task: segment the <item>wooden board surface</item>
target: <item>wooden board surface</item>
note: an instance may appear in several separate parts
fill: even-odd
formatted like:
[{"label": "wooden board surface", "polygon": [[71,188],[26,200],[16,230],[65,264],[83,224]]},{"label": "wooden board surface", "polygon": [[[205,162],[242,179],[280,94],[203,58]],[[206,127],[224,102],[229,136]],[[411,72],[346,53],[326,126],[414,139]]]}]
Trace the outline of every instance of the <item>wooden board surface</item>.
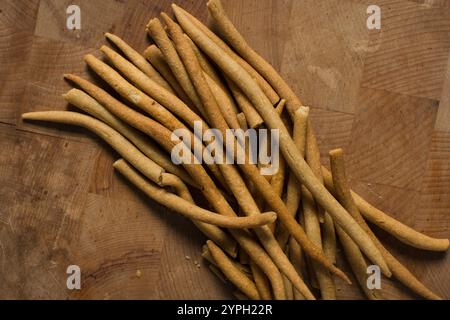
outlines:
[{"label": "wooden board surface", "polygon": [[[21,1],[1,0],[0,8],[0,298],[41,299],[91,298],[102,299],[203,299],[232,298],[230,289],[214,276],[200,257],[200,249],[205,240],[190,223],[150,201],[114,172],[111,165],[118,156],[104,143],[86,131],[74,128],[23,123],[20,119],[21,112],[36,110],[64,110],[68,107],[60,96],[71,87],[62,78],[63,73],[71,72],[91,77],[83,62],[83,54],[94,52],[104,43],[103,33],[108,31],[116,33],[138,49],[143,50],[149,42],[144,30],[146,22],[161,11],[170,12],[170,1],[132,0],[128,1],[46,0]],[[352,186],[375,205],[391,213],[400,220],[432,236],[449,238],[450,204],[450,1],[362,0],[234,0],[223,2],[230,16],[251,44],[281,72],[306,104],[310,105],[324,164],[327,164],[327,151],[334,147],[343,147],[346,153]],[[380,230],[376,230],[386,244],[426,285],[445,298],[450,298],[450,260],[447,254],[430,253],[408,248]],[[68,31],[65,26],[66,7],[74,3],[81,7],[82,26],[80,31]],[[73,264],[79,265],[82,272],[82,290],[69,291],[66,287],[66,267]],[[366,9],[369,4],[378,4],[382,11],[382,30],[368,30]],[[394,280],[384,280],[387,298],[410,299],[416,297]],[[203,1],[182,0],[177,2],[206,22],[208,14]],[[362,299],[361,290],[338,281],[338,297]]]}]

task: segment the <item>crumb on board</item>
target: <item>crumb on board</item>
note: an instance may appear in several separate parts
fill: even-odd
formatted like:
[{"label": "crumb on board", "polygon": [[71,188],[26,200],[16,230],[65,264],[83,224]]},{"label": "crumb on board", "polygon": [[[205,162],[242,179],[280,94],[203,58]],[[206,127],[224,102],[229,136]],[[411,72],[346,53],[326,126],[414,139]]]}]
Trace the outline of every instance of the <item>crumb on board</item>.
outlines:
[{"label": "crumb on board", "polygon": [[142,274],[141,270],[137,270],[136,273],[136,277],[139,278],[143,275]]},{"label": "crumb on board", "polygon": [[186,255],[185,258],[186,260],[190,260],[190,256]]}]

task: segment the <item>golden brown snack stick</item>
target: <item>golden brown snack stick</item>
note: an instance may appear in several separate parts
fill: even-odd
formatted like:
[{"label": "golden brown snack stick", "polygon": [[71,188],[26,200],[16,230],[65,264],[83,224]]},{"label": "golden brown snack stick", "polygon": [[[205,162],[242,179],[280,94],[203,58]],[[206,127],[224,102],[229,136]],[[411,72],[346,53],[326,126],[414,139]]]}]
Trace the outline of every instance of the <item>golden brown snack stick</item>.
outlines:
[{"label": "golden brown snack stick", "polygon": [[46,111],[44,112],[32,112],[22,114],[22,119],[44,121],[68,124],[80,126],[93,132],[105,141],[125,159],[126,159],[143,174],[152,181],[162,187],[162,174],[166,171],[143,154],[131,143],[115,130],[104,123],[89,116],[75,112],[67,111]]},{"label": "golden brown snack stick", "polygon": [[155,42],[163,54],[167,63],[172,71],[173,74],[187,95],[194,104],[197,110],[199,110],[203,117],[207,119],[202,105],[182,62],[174,46],[168,36],[161,23],[158,18],[153,18],[148,23],[146,27],[147,32]]},{"label": "golden brown snack stick", "polygon": [[[305,153],[306,138],[307,124],[307,117],[302,115],[307,109],[302,109],[295,113],[293,120],[293,139],[297,147],[302,155],[306,154]],[[286,206],[291,216],[295,217],[300,204],[301,192],[301,185],[297,179],[294,175],[289,175],[286,198]],[[279,224],[277,239],[281,247],[285,247],[289,238],[289,233],[283,224]]]},{"label": "golden brown snack stick", "polygon": [[173,74],[164,57],[162,53],[156,45],[151,45],[144,51],[143,55],[156,69],[170,85],[173,89],[178,97],[194,110],[198,112],[193,103],[189,98],[182,88]]},{"label": "golden brown snack stick", "polygon": [[66,101],[74,105],[98,119],[104,122],[120,133],[134,144],[140,151],[167,171],[176,175],[186,182],[193,186],[197,186],[193,180],[182,167],[175,166],[168,156],[168,154],[163,151],[155,144],[136,130],[132,128],[118,119],[108,111],[94,99],[82,91],[77,89],[72,89],[65,94],[63,96]]},{"label": "golden brown snack stick", "polygon": [[[216,264],[215,260],[212,257],[207,245],[206,244],[202,246],[202,257],[209,262],[214,265]],[[250,278],[252,277],[251,271],[248,267],[232,259],[231,260],[231,261],[235,266],[237,268],[245,274]]]},{"label": "golden brown snack stick", "polygon": [[[349,214],[318,180],[299,153],[284,124],[265,95],[244,69],[232,59],[220,48],[191,23],[176,5],[172,6],[178,21],[184,30],[199,47],[232,80],[237,81],[236,83],[244,92],[265,121],[270,129],[279,129],[280,147],[285,159],[293,172],[301,182],[305,185],[322,207],[330,213],[336,222],[340,224],[344,229],[364,251],[373,262],[379,265],[384,274],[389,275],[391,274],[381,254],[370,238],[353,219]],[[338,275],[349,281],[347,277],[338,269],[313,245],[308,248],[303,244],[310,242],[299,225],[289,214],[282,200],[275,196],[271,190],[263,187],[267,181],[263,178],[253,174],[248,178],[259,179],[257,186],[262,195],[266,198],[266,202],[272,205],[280,220],[284,223],[291,234],[301,243],[306,253]]]},{"label": "golden brown snack stick", "polygon": [[[329,214],[323,210],[323,208],[317,205],[319,221],[322,223],[322,239],[323,249],[325,254],[331,261],[336,262],[336,240],[335,229],[333,220]],[[321,167],[320,157],[320,153],[316,138],[310,121],[308,121],[307,134],[306,155],[306,159],[308,164],[315,175],[323,185],[323,179]]]},{"label": "golden brown snack stick", "polygon": [[184,8],[179,7],[180,11],[184,13],[186,17],[190,19],[193,24],[197,27],[217,45],[229,55],[246,70],[257,83],[261,89],[271,102],[274,106],[278,102],[280,98],[273,88],[270,85],[248,62],[243,59],[237,54],[220,38],[200,21],[192,15],[183,9]]},{"label": "golden brown snack stick", "polygon": [[194,126],[194,122],[198,121],[201,123],[204,133],[209,127],[203,119],[189,108],[183,101],[173,94],[163,88],[147,77],[139,70],[113,50],[105,46],[101,46],[101,50],[112,64],[130,81],[149,96],[154,99],[168,110],[187,123],[192,129]]},{"label": "golden brown snack stick", "polygon": [[256,287],[255,283],[248,278],[244,273],[237,269],[223,251],[215,244],[212,241],[208,240],[207,245],[210,252],[215,261],[217,266],[228,279],[242,292],[248,297],[253,300],[257,300],[261,298],[260,297]]},{"label": "golden brown snack stick", "polygon": [[105,33],[105,37],[117,46],[132,63],[151,79],[170,92],[174,93],[173,89],[169,84],[159,73],[146,59],[123,40],[119,37],[113,34],[109,33]]},{"label": "golden brown snack stick", "polygon": [[220,1],[213,0],[208,2],[207,6],[215,24],[228,43],[232,46],[241,57],[246,61],[262,76],[268,81],[273,88],[282,98],[286,99],[289,111],[293,114],[301,104],[301,103],[292,107],[292,101],[298,100],[295,94],[271,65],[248,45],[246,41],[228,18],[220,2]]},{"label": "golden brown snack stick", "polygon": [[246,116],[249,127],[254,129],[259,127],[263,124],[263,120],[247,98],[234,82],[225,77],[227,83],[230,90],[240,109]]},{"label": "golden brown snack stick", "polygon": [[261,299],[264,300],[271,300],[271,291],[270,284],[266,276],[262,271],[254,262],[250,261],[250,266],[254,281],[259,294]]},{"label": "golden brown snack stick", "polygon": [[266,224],[276,219],[276,213],[265,213],[258,216],[248,217],[226,217],[199,207],[183,198],[173,194],[162,188],[156,186],[147,181],[135,170],[122,159],[115,162],[113,166],[131,182],[149,197],[160,204],[191,219],[226,228],[252,228]]},{"label": "golden brown snack stick", "polygon": [[235,112],[233,106],[234,102],[231,101],[229,97],[226,93],[205,71],[204,76],[207,82],[209,87],[217,101],[222,101],[219,105],[221,109],[222,114],[230,128],[235,129],[241,129]]},{"label": "golden brown snack stick", "polygon": [[[199,63],[190,45],[183,36],[181,29],[166,16],[165,21],[182,60],[204,106],[212,125],[224,134],[229,128],[221,113],[218,103],[209,88]],[[308,297],[313,296],[296,273],[294,267],[290,264],[289,260],[278,245],[268,227],[254,228],[254,231],[280,270],[281,270],[295,283],[297,288]],[[244,181],[235,167],[231,165],[225,164],[219,166],[228,184],[244,213],[247,215],[259,214],[260,212]]]},{"label": "golden brown snack stick", "polygon": [[[133,110],[117,100],[101,89],[89,82],[79,77],[68,75],[66,77],[74,82],[116,116],[137,129],[151,137],[167,151],[170,152],[176,144],[170,139],[172,132],[159,123]],[[277,268],[265,251],[253,237],[250,233],[240,229],[231,229],[230,232],[242,248],[263,271],[268,277],[274,289],[278,294],[275,298],[284,299],[284,290],[282,284],[282,278]],[[228,216],[236,216],[235,212],[218,189],[213,181],[202,166],[197,164],[188,164],[182,163],[186,170],[192,177],[195,177],[201,187],[205,197],[218,213]]]},{"label": "golden brown snack stick", "polygon": [[344,205],[349,211],[357,222],[372,239],[382,253],[390,269],[395,277],[406,286],[416,293],[427,299],[442,299],[426,287],[405,267],[394,257],[390,253],[381,243],[364,220],[353,200],[346,176],[345,167],[342,149],[335,149],[330,151],[330,160],[332,171],[332,175],[334,191],[337,196]]},{"label": "golden brown snack stick", "polygon": [[[301,187],[302,203],[304,223],[306,234],[319,248],[323,249],[318,211],[314,199],[308,189],[302,185]],[[327,300],[336,300],[336,292],[333,280],[330,274],[326,269],[312,261],[313,272],[315,273],[321,293],[322,299]],[[295,116],[303,118],[300,122],[303,124],[307,124],[309,120],[309,108],[302,106],[296,112]],[[307,136],[308,129],[306,129],[306,136],[305,155],[308,149],[308,134]],[[312,169],[311,163],[308,163]]]},{"label": "golden brown snack stick", "polygon": [[[364,217],[364,218],[395,237],[402,242],[413,247],[424,250],[435,251],[444,251],[448,250],[450,240],[446,239],[433,238],[419,232],[397,220],[388,214],[373,206],[355,192],[351,191],[352,196],[360,212]],[[327,188],[332,187],[332,176],[328,168],[322,167],[322,171]]]},{"label": "golden brown snack stick", "polygon": [[201,66],[203,71],[213,80],[214,80],[216,84],[220,86],[220,87],[227,95],[229,100],[231,100],[234,113],[237,114],[238,110],[236,105],[233,100],[233,98],[227,87],[224,83],[222,78],[217,72],[217,71],[207,58],[199,49],[191,39],[185,34],[183,34],[190,44]]},{"label": "golden brown snack stick", "polygon": [[367,285],[367,276],[368,278],[367,269],[368,266],[361,252],[358,247],[350,237],[344,232],[340,226],[336,226],[336,232],[338,236],[342,246],[345,256],[348,261],[351,268],[361,288],[365,294],[368,299],[373,300],[378,300],[383,299],[380,289],[369,289]]}]

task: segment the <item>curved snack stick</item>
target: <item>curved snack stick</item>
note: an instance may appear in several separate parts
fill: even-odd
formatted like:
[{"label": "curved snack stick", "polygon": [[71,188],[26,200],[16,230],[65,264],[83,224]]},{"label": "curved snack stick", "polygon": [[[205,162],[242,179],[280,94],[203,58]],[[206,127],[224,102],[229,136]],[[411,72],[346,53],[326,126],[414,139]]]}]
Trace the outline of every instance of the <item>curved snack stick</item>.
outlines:
[{"label": "curved snack stick", "polygon": [[[299,99],[289,86],[273,67],[263,58],[251,48],[233,25],[226,15],[219,2],[215,0],[208,7],[222,33],[234,49],[256,69],[287,102],[287,107],[291,115],[302,105]],[[449,239],[438,239],[430,237],[418,232],[394,219],[380,210],[372,206],[355,192],[351,192],[354,198],[360,212],[370,221],[407,244],[420,249],[435,251],[446,251],[449,246]],[[331,175],[327,169],[323,167],[323,174],[327,179],[327,183],[331,181]]]},{"label": "curved snack stick", "polygon": [[[224,134],[228,127],[216,100],[209,88],[200,65],[191,47],[183,35],[180,27],[174,23],[169,17],[163,15],[170,34],[173,40],[190,77],[203,105],[212,125]],[[219,166],[225,179],[230,189],[238,201],[244,213],[248,214],[260,214],[238,171],[233,165],[224,164]],[[281,297],[284,299],[284,288],[281,275],[278,270],[277,276],[272,275],[272,279],[277,279],[275,283],[272,283],[276,292],[274,293],[276,298]],[[261,242],[273,259],[273,250],[268,250],[268,240]],[[260,239],[264,230],[259,228],[254,230]],[[287,263],[289,263],[288,259],[286,258]]]},{"label": "curved snack stick", "polygon": [[173,74],[164,57],[162,53],[156,45],[151,45],[144,51],[143,55],[156,69],[170,85],[173,89],[178,97],[188,105],[195,109],[195,111],[198,111],[193,104],[182,88]]},{"label": "curved snack stick", "polygon": [[138,149],[120,134],[116,131],[104,123],[89,116],[75,112],[65,111],[46,111],[44,112],[32,112],[22,114],[22,119],[27,120],[34,120],[61,123],[80,126],[93,132],[105,141],[125,159],[131,163],[136,168],[148,178],[155,183],[162,186],[162,175],[165,171],[161,167],[141,153]]},{"label": "curved snack stick", "polygon": [[204,72],[220,87],[227,96],[228,100],[230,100],[233,111],[236,116],[239,111],[237,107],[231,94],[228,87],[225,84],[215,69],[207,58],[199,49],[191,39],[185,34],[183,34],[190,44]]},{"label": "curved snack stick", "polygon": [[[189,75],[197,91],[212,124],[224,134],[229,128],[221,113],[218,103],[209,88],[199,63],[196,59],[195,54],[186,39],[182,36],[182,32],[178,25],[175,24],[166,16],[165,21],[176,46],[185,65]],[[254,230],[261,242],[280,270],[282,270],[290,280],[294,282],[299,291],[307,297],[313,297],[299,276],[296,274],[295,269],[290,263],[288,259],[281,249],[267,226]],[[239,173],[234,166],[226,164],[219,166],[230,188],[237,200],[244,213],[247,215],[259,214],[259,209]]]},{"label": "curved snack stick", "polygon": [[[120,102],[101,89],[89,82],[79,77],[71,75],[65,76],[77,84],[112,113],[137,129],[153,138],[157,142],[168,152],[172,150],[175,144],[170,138],[172,132],[159,123],[133,110]],[[251,258],[264,272],[269,278],[276,294],[275,298],[284,299],[284,292],[281,275],[278,278],[279,271],[265,251],[253,237],[250,233],[240,229],[231,229],[230,232],[242,248]],[[227,216],[236,216],[236,214],[202,166],[197,164],[183,164],[186,170],[191,176],[196,178],[206,199],[210,202],[216,211],[221,214]]]},{"label": "curved snack stick", "polygon": [[381,243],[364,220],[356,206],[350,192],[345,171],[345,167],[342,149],[330,150],[330,160],[332,171],[334,191],[338,197],[356,220],[372,239],[382,253],[390,269],[395,277],[406,286],[416,293],[427,299],[442,299],[427,288],[405,267],[394,257],[390,253]]},{"label": "curved snack stick", "polygon": [[[188,130],[188,128],[171,113],[167,109],[133,86],[128,82],[113,69],[89,53],[85,58],[86,63],[104,80],[122,96],[126,99],[146,112],[159,122],[163,124],[171,130],[173,131],[180,128]],[[197,155],[203,153],[203,145],[199,138],[190,132],[191,141],[194,141],[193,146]],[[225,186],[222,176],[216,164],[207,164],[211,171],[220,182]],[[206,131],[205,127],[202,128]]]},{"label": "curved snack stick", "polygon": [[208,37],[242,67],[246,70],[259,86],[264,93],[271,102],[273,106],[278,102],[280,98],[275,90],[271,86],[248,62],[243,59],[237,54],[219,37],[195,17],[180,7],[178,7],[180,12],[184,13],[187,18]]},{"label": "curved snack stick", "polygon": [[238,87],[234,82],[225,77],[227,83],[233,96],[237,103],[241,111],[245,114],[249,127],[255,129],[261,126],[264,121],[255,109],[247,98]]},{"label": "curved snack stick", "polygon": [[261,299],[264,300],[271,300],[271,293],[270,284],[267,278],[260,268],[252,261],[250,259],[250,266],[254,281],[259,294]]},{"label": "curved snack stick", "polygon": [[383,299],[380,290],[376,289],[369,289],[367,285],[367,276],[368,278],[367,269],[368,266],[361,252],[358,247],[350,237],[343,231],[341,227],[337,225],[336,228],[336,232],[340,240],[344,253],[355,276],[361,288],[369,300],[378,300]]},{"label": "curved snack stick", "polygon": [[[433,238],[419,232],[395,219],[381,210],[374,207],[355,192],[351,190],[352,196],[360,212],[364,217],[366,219],[395,237],[402,242],[413,247],[424,250],[435,251],[444,251],[448,250],[449,244],[449,239],[443,239]],[[332,175],[328,169],[322,166],[322,172],[326,186],[329,190],[333,189]]]},{"label": "curved snack stick", "polygon": [[[307,117],[302,114],[307,111],[305,109],[300,109],[294,114],[293,121],[293,139],[297,147],[302,155],[306,154],[305,153],[306,138],[307,124]],[[291,216],[295,217],[298,210],[300,204],[301,192],[301,186],[297,179],[294,175],[289,175],[287,189],[286,202],[286,206]],[[289,233],[283,224],[279,224],[277,239],[283,249],[288,241],[289,237]]]},{"label": "curved snack stick", "polygon": [[208,239],[207,244],[208,248],[212,256],[216,262],[217,266],[228,279],[242,292],[251,299],[256,300],[260,299],[255,283],[250,280],[244,273],[235,267],[231,261],[219,247]]},{"label": "curved snack stick", "polygon": [[[159,167],[141,153],[129,142],[112,128],[101,122],[89,116],[69,111],[45,111],[41,112],[32,112],[23,114],[21,119],[55,122],[81,126],[95,133],[103,139],[116,150],[119,154],[125,158],[149,178],[154,182],[162,186],[175,186],[183,194],[189,194],[188,189],[182,190],[178,182],[174,175],[165,174],[163,169]],[[277,218],[274,212],[251,217],[225,217],[196,206],[187,201],[160,188],[153,186],[144,179],[133,169],[123,161],[116,163],[119,170],[135,185],[151,198],[159,203],[192,219],[227,228],[251,228],[267,224],[272,222]],[[193,199],[188,195],[187,199]]]},{"label": "curved snack stick", "polygon": [[68,102],[107,124],[127,138],[144,154],[163,168],[169,172],[179,177],[184,181],[195,187],[196,185],[192,178],[181,168],[175,165],[161,149],[151,141],[136,130],[132,128],[118,119],[108,111],[94,99],[82,91],[77,89],[72,89],[62,96]]},{"label": "curved snack stick", "polygon": [[[322,207],[330,213],[336,222],[341,225],[373,262],[379,265],[383,273],[389,276],[390,272],[381,254],[370,238],[353,219],[349,214],[318,180],[298,151],[284,124],[265,95],[246,71],[192,24],[178,9],[177,5],[171,5],[180,24],[193,41],[221,68],[229,78],[235,81],[248,97],[265,121],[270,129],[279,129],[280,147],[285,159],[292,171],[297,177],[301,183],[305,185]],[[283,202],[270,191],[262,187],[267,181],[263,178],[256,186],[266,198],[267,203],[271,204],[281,222],[285,224],[290,233],[295,237],[297,241],[301,242],[306,253],[338,275],[349,281],[347,277],[324,257],[319,250],[309,250],[316,246],[308,248],[304,246],[309,240],[295,220],[288,213]],[[257,175],[249,178],[258,179]]]},{"label": "curved snack stick", "polygon": [[207,120],[202,104],[183,65],[176,50],[160,22],[157,18],[153,18],[148,23],[146,27],[147,32],[155,42],[163,54],[167,63],[183,89],[195,106]]},{"label": "curved snack stick", "polygon": [[[207,7],[213,19],[221,34],[225,37],[227,42],[232,46],[241,57],[245,60],[262,76],[266,79],[277,93],[287,101],[287,107],[292,115],[298,108],[302,105],[294,93],[282,78],[270,64],[256,52],[252,49],[227,16],[219,0],[211,0],[207,2]],[[299,102],[294,104],[293,102]]]},{"label": "curved snack stick", "polygon": [[[81,91],[76,89],[72,89],[64,96],[69,102],[73,103],[87,112],[92,114],[107,123],[130,139],[138,148],[151,159],[160,164],[155,160],[159,159],[164,164],[170,164],[169,169],[173,166],[172,162],[167,160],[167,157],[161,154],[161,150],[157,149],[155,153],[150,147],[149,141],[140,137],[140,133],[118,119],[96,101],[88,95]],[[236,244],[234,240],[224,232],[215,226],[195,221],[192,222],[197,226],[197,228],[208,237],[217,243],[228,253],[232,256],[236,256]],[[176,184],[175,188],[182,194],[186,194],[190,197],[189,192],[183,192],[184,188],[179,189],[181,184],[174,179],[170,179],[173,181],[167,181],[169,176],[163,174],[161,178],[163,185],[167,185]],[[181,169],[182,175],[187,175]],[[180,168],[176,167],[177,171],[180,171]],[[190,179],[190,176],[186,176]]]},{"label": "curved snack stick", "polygon": [[163,78],[147,60],[123,40],[119,37],[113,34],[109,33],[105,33],[105,37],[108,39],[118,47],[132,63],[151,79],[170,92],[174,94],[174,91],[167,81]]},{"label": "curved snack stick", "polygon": [[135,170],[122,159],[120,159],[113,164],[114,168],[124,175],[125,177],[149,197],[164,206],[189,218],[195,220],[225,228],[252,228],[270,223],[276,219],[276,214],[272,212],[250,217],[226,217],[199,207],[180,197],[171,193],[164,189],[156,186],[147,181]]}]

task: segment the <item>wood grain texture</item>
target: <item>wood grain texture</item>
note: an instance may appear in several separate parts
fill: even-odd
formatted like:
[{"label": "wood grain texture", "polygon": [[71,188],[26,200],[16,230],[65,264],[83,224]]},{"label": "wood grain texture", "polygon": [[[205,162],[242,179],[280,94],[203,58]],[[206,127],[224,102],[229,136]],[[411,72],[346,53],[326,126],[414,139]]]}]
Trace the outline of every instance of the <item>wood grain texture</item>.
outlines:
[{"label": "wood grain texture", "polygon": [[[74,32],[65,28],[66,8],[70,1],[43,0],[25,1],[7,1],[0,2],[0,264],[0,298],[45,299],[232,299],[232,289],[212,274],[201,258],[201,247],[206,240],[189,221],[168,211],[147,198],[112,169],[112,163],[119,157],[106,144],[85,130],[64,126],[21,122],[20,115],[24,111],[73,109],[60,96],[71,87],[62,78],[63,73],[76,73],[105,86],[85,65],[82,58],[87,52],[99,56],[98,47],[105,42],[103,32],[115,32],[141,52],[151,42],[144,31],[148,19],[164,11],[170,14],[170,1],[130,0],[77,1],[82,11],[82,30]],[[338,147],[344,147],[352,187],[372,203],[402,221],[432,236],[450,238],[450,14],[449,1],[441,0],[394,1],[342,0],[299,1],[295,0],[222,0],[227,12],[251,45],[280,71],[311,110],[311,117],[318,138],[323,164],[328,165],[328,150]],[[429,253],[409,248],[382,231],[372,226],[385,245],[428,286],[443,297],[450,298],[450,259],[448,254]],[[418,299],[395,280],[384,279],[382,284],[387,298]],[[82,272],[82,289],[74,292],[66,288],[66,267],[72,264],[80,265]],[[379,4],[382,10],[382,30],[366,29],[367,4]],[[337,280],[338,298],[359,299],[364,297],[360,289]],[[209,19],[204,1],[176,1],[204,21]],[[350,267],[339,253],[338,265],[348,272]]]}]

